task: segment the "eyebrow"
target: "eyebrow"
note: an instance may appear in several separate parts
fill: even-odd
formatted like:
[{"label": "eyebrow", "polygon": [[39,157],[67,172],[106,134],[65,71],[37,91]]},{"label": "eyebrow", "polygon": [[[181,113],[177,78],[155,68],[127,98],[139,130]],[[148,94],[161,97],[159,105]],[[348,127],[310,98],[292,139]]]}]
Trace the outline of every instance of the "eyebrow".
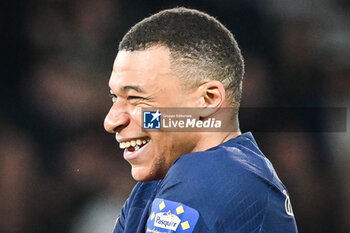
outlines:
[{"label": "eyebrow", "polygon": [[126,85],[128,86],[124,86],[120,88],[121,93],[122,92],[125,92],[129,90],[133,90],[140,93],[146,93],[145,90],[143,90],[140,86],[136,85]]}]

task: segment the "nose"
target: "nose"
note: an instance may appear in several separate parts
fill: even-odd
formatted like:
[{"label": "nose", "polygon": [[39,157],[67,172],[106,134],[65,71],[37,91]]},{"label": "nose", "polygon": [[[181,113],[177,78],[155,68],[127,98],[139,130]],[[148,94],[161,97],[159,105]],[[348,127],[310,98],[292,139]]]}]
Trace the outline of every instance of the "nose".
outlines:
[{"label": "nose", "polygon": [[114,103],[111,108],[106,117],[104,121],[104,126],[105,130],[111,133],[115,133],[119,132],[122,128],[124,128],[128,125],[130,121],[130,117],[128,113],[120,106],[119,106],[115,103]]}]

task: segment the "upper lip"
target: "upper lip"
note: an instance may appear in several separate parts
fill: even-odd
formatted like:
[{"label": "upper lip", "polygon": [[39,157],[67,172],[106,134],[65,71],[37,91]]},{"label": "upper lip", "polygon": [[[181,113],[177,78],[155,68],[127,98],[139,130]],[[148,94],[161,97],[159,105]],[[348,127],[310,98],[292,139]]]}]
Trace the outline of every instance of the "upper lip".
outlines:
[{"label": "upper lip", "polygon": [[150,138],[146,136],[139,136],[141,137],[137,137],[123,138],[117,138],[117,142],[119,143],[126,142],[139,139]]}]

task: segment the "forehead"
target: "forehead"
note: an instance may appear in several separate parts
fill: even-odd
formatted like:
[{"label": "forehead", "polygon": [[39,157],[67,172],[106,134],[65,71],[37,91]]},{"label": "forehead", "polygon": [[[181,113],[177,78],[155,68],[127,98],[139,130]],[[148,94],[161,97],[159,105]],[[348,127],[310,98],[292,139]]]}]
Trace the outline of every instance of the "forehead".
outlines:
[{"label": "forehead", "polygon": [[125,85],[133,83],[136,84],[140,84],[146,81],[149,82],[155,81],[160,82],[159,78],[164,78],[167,76],[171,76],[170,63],[170,52],[168,48],[164,47],[152,47],[142,51],[119,51],[117,56],[114,62],[113,69],[110,81],[111,88],[117,85]]}]

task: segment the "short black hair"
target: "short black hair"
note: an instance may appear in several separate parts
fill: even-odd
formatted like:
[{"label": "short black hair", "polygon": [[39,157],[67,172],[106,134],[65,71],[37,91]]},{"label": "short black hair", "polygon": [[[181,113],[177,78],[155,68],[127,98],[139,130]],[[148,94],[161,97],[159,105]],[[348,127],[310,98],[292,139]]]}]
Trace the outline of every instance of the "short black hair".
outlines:
[{"label": "short black hair", "polygon": [[233,103],[239,105],[241,98],[242,86],[242,82],[244,71],[244,62],[238,45],[231,32],[217,20],[213,17],[197,10],[179,7],[162,11],[142,20],[130,29],[119,44],[119,50],[133,51],[144,50],[153,46],[162,45],[168,47],[171,53],[172,65],[176,70],[183,74],[188,83],[197,84],[204,81],[211,80],[220,80],[224,85],[227,93]]}]

